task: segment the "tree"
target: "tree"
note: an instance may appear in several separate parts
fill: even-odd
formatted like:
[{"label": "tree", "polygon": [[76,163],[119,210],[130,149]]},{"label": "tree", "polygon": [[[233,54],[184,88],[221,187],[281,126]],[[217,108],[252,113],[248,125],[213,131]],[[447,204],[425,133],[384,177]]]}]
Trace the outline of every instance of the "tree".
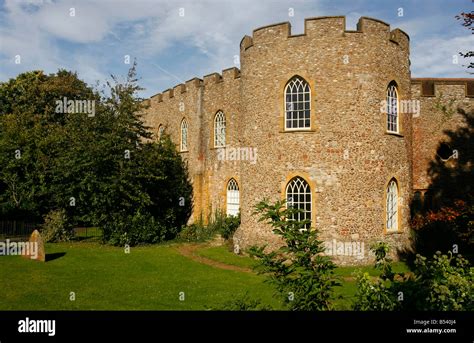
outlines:
[{"label": "tree", "polygon": [[[458,113],[463,116],[464,124],[456,129],[445,131],[446,138],[443,143],[455,150],[456,155],[447,161],[437,157],[430,162],[427,172],[431,179],[425,198],[425,209],[415,211],[411,222],[415,235],[414,247],[416,252],[425,255],[432,255],[438,250],[444,253],[455,248],[469,258],[473,258],[472,253],[474,246],[474,190],[473,186],[474,147],[473,135],[474,131],[474,111],[467,111],[459,108]],[[428,198],[435,199],[431,204]],[[411,207],[419,207],[414,203]]]},{"label": "tree", "polygon": [[60,70],[56,75],[44,75],[40,70],[21,74],[16,78],[0,84],[0,163],[2,167],[0,171],[0,214],[4,217],[16,218],[20,217],[39,218],[46,213],[48,208],[53,206],[54,201],[50,187],[53,183],[55,158],[59,156],[68,137],[65,131],[64,125],[67,114],[55,112],[55,101],[67,96],[70,100],[95,97],[92,91],[85,83],[77,79],[76,74]]},{"label": "tree", "polygon": [[[472,11],[468,13],[463,12],[459,15],[458,15],[454,17],[458,20],[463,20],[462,25],[472,31],[472,34],[474,34],[474,25],[473,27],[474,19],[474,11]],[[463,57],[466,58],[470,58],[474,57],[474,51],[469,51],[464,53],[462,52],[458,53]],[[466,67],[469,68],[474,68],[474,62],[470,62],[470,64]],[[469,73],[474,75],[474,72]]]},{"label": "tree", "polygon": [[[25,73],[5,83],[0,84],[0,102],[3,106],[0,116],[0,210],[3,217],[41,219],[52,211],[64,209],[70,223],[97,226],[104,228],[104,240],[118,244],[127,243],[153,242],[174,237],[189,218],[192,208],[192,187],[189,181],[187,167],[168,138],[156,143],[151,141],[152,136],[141,119],[144,101],[136,95],[140,89],[136,77],[136,64],[134,64],[123,83],[113,77],[112,83],[107,83],[107,89],[101,93],[91,88],[77,78],[76,74],[64,71],[45,76],[42,72]],[[89,100],[94,106],[94,113],[80,113],[63,109],[58,111],[57,102],[66,98],[70,100]],[[133,233],[133,239],[121,239],[128,233]],[[18,151],[21,158],[16,158]]]},{"label": "tree", "polygon": [[307,229],[308,220],[301,221],[287,219],[302,210],[290,207],[286,208],[285,202],[279,201],[272,205],[263,200],[256,207],[256,214],[260,214],[260,221],[267,221],[273,228],[273,233],[281,237],[283,245],[278,249],[266,253],[266,246],[250,248],[250,254],[258,259],[260,263],[256,270],[269,276],[271,282],[275,284],[285,303],[292,310],[328,310],[332,308],[333,288],[341,284],[334,276],[335,265],[328,256],[324,256],[324,250],[323,242],[318,240],[318,232],[315,228]]}]

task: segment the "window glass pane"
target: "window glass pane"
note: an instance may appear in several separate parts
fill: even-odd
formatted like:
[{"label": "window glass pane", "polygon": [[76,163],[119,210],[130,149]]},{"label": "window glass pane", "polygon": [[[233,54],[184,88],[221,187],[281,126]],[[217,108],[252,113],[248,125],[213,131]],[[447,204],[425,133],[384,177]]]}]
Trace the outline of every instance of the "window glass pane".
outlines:
[{"label": "window glass pane", "polygon": [[[304,120],[305,118],[309,119],[310,115],[310,89],[308,83],[303,79],[299,77],[295,77],[289,81],[289,82],[285,89],[285,96],[286,124],[286,128],[306,128],[310,127],[310,122]],[[288,120],[292,120],[291,124]]]}]

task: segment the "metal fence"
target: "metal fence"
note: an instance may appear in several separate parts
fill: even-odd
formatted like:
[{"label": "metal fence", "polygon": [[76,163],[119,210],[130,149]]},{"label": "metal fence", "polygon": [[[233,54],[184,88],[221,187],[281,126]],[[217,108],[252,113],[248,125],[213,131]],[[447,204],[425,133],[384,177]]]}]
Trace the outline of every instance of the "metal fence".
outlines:
[{"label": "metal fence", "polygon": [[101,237],[102,233],[100,229],[96,227],[78,227],[74,229],[74,236],[77,238],[86,238]]},{"label": "metal fence", "polygon": [[29,238],[32,232],[40,226],[36,223],[18,220],[14,220],[10,221],[0,220],[0,238]]},{"label": "metal fence", "polygon": [[[28,240],[32,233],[36,229],[40,229],[41,224],[19,220],[14,220],[8,221],[4,220],[0,220],[0,240],[7,239],[15,239]],[[74,230],[74,237],[80,239],[99,237],[101,237],[102,233],[100,229],[96,227],[75,227]]]}]

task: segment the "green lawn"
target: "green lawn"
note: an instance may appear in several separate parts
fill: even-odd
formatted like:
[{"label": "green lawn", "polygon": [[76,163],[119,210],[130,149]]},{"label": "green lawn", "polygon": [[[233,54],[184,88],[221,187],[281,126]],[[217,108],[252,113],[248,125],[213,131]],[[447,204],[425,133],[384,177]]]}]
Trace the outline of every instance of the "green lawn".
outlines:
[{"label": "green lawn", "polygon": [[[224,303],[248,294],[251,299],[260,299],[262,303],[277,309],[282,309],[271,285],[264,282],[264,277],[253,273],[220,269],[197,262],[181,255],[173,244],[138,247],[132,248],[130,254],[125,254],[122,248],[108,246],[93,242],[82,241],[70,243],[46,244],[46,250],[52,259],[45,263],[25,259],[18,256],[0,256],[0,283],[2,287],[0,294],[0,310],[134,310],[193,310],[222,309]],[[255,261],[248,257],[237,256],[228,251],[226,247],[206,247],[204,244],[202,249],[197,250],[196,254],[224,263],[247,268],[251,268]],[[354,280],[346,279],[336,293],[345,297],[337,302],[336,309],[349,309],[355,290]],[[338,274],[348,276],[355,268],[338,268]],[[76,301],[70,301],[70,292],[75,292]],[[184,292],[184,302],[179,299],[180,292]]]},{"label": "green lawn", "polygon": [[[47,253],[65,253],[65,255],[45,263],[28,260],[18,256],[0,256],[0,283],[2,287],[0,294],[0,310],[80,309],[113,310],[129,310],[133,309],[154,310],[202,310],[222,307],[223,303],[248,293],[250,297],[261,299],[262,303],[277,307],[277,303],[272,296],[272,288],[263,282],[263,277],[247,273],[223,270],[198,263],[180,255],[171,245],[150,246],[132,248],[130,254],[125,254],[123,249],[101,245],[97,243],[72,243],[46,244]],[[76,292],[76,301],[69,301],[70,292]],[[185,301],[179,301],[179,292],[185,292]]]},{"label": "green lawn", "polygon": [[[334,305],[337,310],[350,310],[357,289],[354,274],[354,272],[360,270],[363,272],[367,272],[372,276],[376,276],[380,274],[380,271],[372,267],[374,266],[362,266],[358,267],[339,267],[335,269],[335,274],[341,277],[341,287],[337,287],[335,293],[339,298]],[[251,268],[257,264],[255,260],[248,257],[241,256],[230,253],[228,247],[222,246],[218,246],[216,247],[209,247],[201,249],[196,252],[199,256],[205,257],[213,260],[240,267],[247,268]],[[393,268],[395,272],[405,272],[410,269],[402,262],[393,262]]]}]

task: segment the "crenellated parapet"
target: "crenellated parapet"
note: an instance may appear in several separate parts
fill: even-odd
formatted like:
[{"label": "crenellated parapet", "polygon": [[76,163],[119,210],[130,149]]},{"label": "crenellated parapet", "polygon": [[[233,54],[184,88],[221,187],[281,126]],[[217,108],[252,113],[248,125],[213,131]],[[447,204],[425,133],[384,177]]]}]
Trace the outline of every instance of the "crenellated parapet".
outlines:
[{"label": "crenellated parapet", "polygon": [[349,35],[354,36],[353,34],[361,38],[369,36],[372,39],[376,40],[383,39],[399,45],[403,48],[408,49],[409,45],[409,37],[406,33],[399,29],[390,30],[390,25],[380,20],[367,17],[361,17],[358,22],[357,26],[357,30],[346,30],[346,20],[345,16],[327,16],[323,17],[305,18],[304,30],[304,34],[292,35],[290,22],[286,22],[274,24],[258,28],[254,30],[252,36],[244,36],[239,45],[242,53],[256,44],[269,44],[283,40],[304,36],[314,37],[316,39],[327,39],[327,37],[341,37]]},{"label": "crenellated parapet", "polygon": [[221,74],[217,73],[212,73],[204,76],[202,79],[198,78],[194,78],[183,83],[179,84],[160,93],[154,95],[149,99],[153,102],[162,102],[176,97],[181,95],[183,96],[187,95],[185,93],[195,92],[199,88],[213,85],[218,84],[224,84],[240,78],[240,69],[233,67],[223,70]]}]

